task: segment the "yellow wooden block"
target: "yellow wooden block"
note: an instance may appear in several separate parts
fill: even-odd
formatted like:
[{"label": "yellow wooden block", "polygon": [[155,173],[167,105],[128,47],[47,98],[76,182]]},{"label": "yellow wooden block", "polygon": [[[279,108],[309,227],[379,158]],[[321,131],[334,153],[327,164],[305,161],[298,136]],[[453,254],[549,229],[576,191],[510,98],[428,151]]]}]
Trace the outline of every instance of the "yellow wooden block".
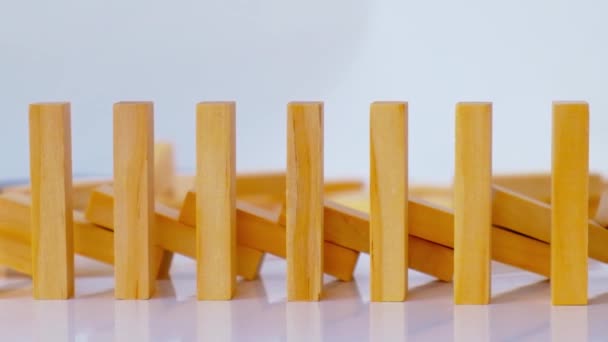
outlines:
[{"label": "yellow wooden block", "polygon": [[[88,198],[93,189],[103,185],[111,185],[112,183],[111,179],[97,178],[92,178],[90,179],[84,179],[74,180],[72,186],[72,201],[74,210],[84,210],[88,202]],[[23,185],[15,186],[2,189],[2,193],[22,193],[27,195],[31,195],[31,188],[30,184],[25,184]]]},{"label": "yellow wooden block", "polygon": [[286,227],[287,235],[287,298],[290,301],[316,301],[321,298],[323,281],[322,277],[323,269],[323,177],[323,104],[319,102],[303,102],[288,104],[287,127],[287,183],[286,199],[287,221]]},{"label": "yellow wooden block", "polygon": [[[369,214],[352,208],[347,207],[330,200],[326,200],[324,210],[325,237],[326,243],[330,242],[334,244],[365,253],[369,253],[370,249],[370,235],[369,224],[370,226]],[[453,274],[453,249],[420,238],[410,234],[408,237],[408,263],[410,268],[435,277],[440,280],[445,281],[451,281]]]},{"label": "yellow wooden block", "polygon": [[153,294],[155,287],[155,283],[151,265],[152,261],[152,249],[154,245],[154,222],[153,218],[154,204],[153,150],[154,132],[153,104],[149,102],[121,102],[114,105],[114,191],[116,198],[114,205],[115,249],[115,298],[120,299],[149,299]]},{"label": "yellow wooden block", "polygon": [[[279,223],[280,217],[279,213],[266,210],[244,201],[237,200],[237,241],[239,245],[266,252],[282,258],[286,258],[286,231],[285,226]],[[353,279],[353,273],[358,257],[358,252],[329,242],[325,242],[323,266],[324,272],[343,281],[349,281]],[[195,226],[195,209],[196,193],[190,192],[186,197],[180,215],[180,222],[190,226]]]},{"label": "yellow wooden block", "polygon": [[407,103],[389,102],[376,102],[371,105],[370,116],[370,228],[370,296],[372,301],[404,301],[407,295],[408,281],[408,233],[407,210],[408,185],[407,140]]},{"label": "yellow wooden block", "polygon": [[163,141],[157,141],[154,145],[154,189],[156,197],[156,200],[173,199],[176,195],[175,191],[177,186],[177,178],[175,164],[175,156],[173,144]]},{"label": "yellow wooden block", "polygon": [[[547,243],[551,243],[551,216],[552,214],[551,205],[499,186],[493,185],[493,225],[500,226],[521,234]],[[588,220],[587,224],[588,230],[588,235],[589,257],[603,262],[608,263],[608,250],[604,247],[608,245],[608,230],[604,228],[593,220]]]},{"label": "yellow wooden block", "polygon": [[74,279],[73,270],[74,264],[72,202],[72,172],[70,103],[30,104],[29,122],[30,128],[30,161],[32,204],[31,217],[33,294],[36,299],[64,299],[72,297],[74,292]]},{"label": "yellow wooden block", "polygon": [[454,276],[454,300],[456,304],[489,304],[491,293],[491,192],[492,152],[492,105],[488,103],[459,103],[456,107],[456,135],[454,193],[454,251],[455,255]]},{"label": "yellow wooden block", "polygon": [[[492,180],[493,184],[497,185],[546,203],[551,203],[551,173],[530,173],[528,174],[517,174],[497,175],[493,176]],[[598,202],[604,188],[602,175],[598,173],[589,173],[589,203]]]},{"label": "yellow wooden block", "polygon": [[208,102],[197,104],[197,174],[195,184],[195,189],[198,195],[196,203],[197,213],[196,218],[197,240],[197,299],[202,300],[228,300],[233,297],[236,287],[236,221],[235,203],[236,199],[235,158],[236,143],[235,126],[235,102]]},{"label": "yellow wooden block", "polygon": [[[0,258],[0,263],[18,271],[31,275],[31,264],[25,268],[25,261],[31,263],[31,230],[30,225],[31,199],[28,195],[20,193],[8,193],[0,195],[0,237],[8,247]],[[107,230],[86,221],[80,212],[74,210],[74,231],[73,236],[75,253],[109,264],[113,264],[113,233]],[[25,249],[27,249],[27,259],[23,258]]]},{"label": "yellow wooden block", "polygon": [[588,273],[587,265],[588,251],[588,214],[589,182],[588,177],[589,169],[589,112],[587,103],[565,103],[555,102],[553,108],[552,186],[551,245],[551,296],[553,305],[586,305],[588,300],[587,295]]},{"label": "yellow wooden block", "polygon": [[[162,263],[167,261],[163,251],[169,251],[178,253],[193,259],[196,259],[196,232],[194,222],[190,225],[183,224],[179,220],[179,211],[156,202],[154,215],[158,247],[154,249],[154,264],[159,270],[159,275],[162,275]],[[111,187],[101,187],[92,192],[89,205],[85,214],[86,219],[93,223],[110,230],[114,229],[113,215],[114,195]],[[238,245],[237,250],[237,274],[248,280],[257,279],[259,269],[263,261],[263,252],[244,246]],[[194,221],[194,203],[192,202],[192,217]]]},{"label": "yellow wooden block", "polygon": [[[255,173],[246,173],[238,174],[236,180],[237,198],[248,201],[255,200],[257,204],[268,204],[270,203],[282,205],[284,202],[286,190],[286,179],[285,172],[257,172]],[[359,191],[363,189],[365,185],[361,180],[351,179],[341,179],[337,180],[328,180],[324,185],[324,194],[331,195]],[[194,190],[195,177],[192,175],[178,175],[177,180],[176,201],[180,201],[178,207],[180,207],[187,193]],[[169,206],[175,207],[173,204]]]},{"label": "yellow wooden block", "polygon": [[[411,268],[436,277],[441,280],[450,281],[452,278],[453,264],[446,265],[447,259],[438,260],[437,267],[432,267],[429,271],[439,271],[440,273],[431,273],[427,270],[420,268],[425,266],[426,258],[418,259],[412,256],[411,249],[422,241],[429,242],[434,245],[434,256],[438,259],[445,255],[453,262],[454,232],[454,217],[453,210],[410,196],[408,212],[410,257],[409,262]],[[550,248],[548,244],[493,225],[492,230],[492,258],[497,261],[548,277],[550,273]],[[330,242],[363,252],[368,252],[369,244],[368,216],[366,212],[350,208],[332,201],[326,201],[325,208],[325,240]],[[441,274],[448,274],[448,277],[442,278]]]}]

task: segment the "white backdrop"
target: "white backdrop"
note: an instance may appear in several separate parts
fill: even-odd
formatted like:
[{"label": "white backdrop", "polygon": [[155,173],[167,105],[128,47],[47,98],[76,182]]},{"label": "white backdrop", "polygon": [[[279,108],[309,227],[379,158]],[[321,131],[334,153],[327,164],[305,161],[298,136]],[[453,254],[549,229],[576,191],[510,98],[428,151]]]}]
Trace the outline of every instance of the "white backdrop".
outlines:
[{"label": "white backdrop", "polygon": [[325,100],[325,155],[327,177],[349,175],[368,177],[368,110],[371,100],[408,100],[410,104],[410,178],[417,182],[449,182],[453,171],[453,111],[456,101],[485,100],[494,102],[494,171],[549,170],[550,164],[551,100],[588,100],[591,106],[591,169],[608,171],[608,75],[607,2],[599,1],[406,1],[311,0],[299,2],[280,0],[156,1],[92,0],[16,1],[0,0],[0,180],[28,176],[27,104],[33,101],[70,100],[72,104],[74,171],[81,174],[110,174],[112,169],[111,142],[111,106],[114,101],[148,99],[156,101],[156,138],[172,140],[177,144],[179,167],[186,172],[194,168],[194,106],[200,100],[238,100],[238,167],[240,171],[284,168],[285,160],[285,106],[289,100]]}]

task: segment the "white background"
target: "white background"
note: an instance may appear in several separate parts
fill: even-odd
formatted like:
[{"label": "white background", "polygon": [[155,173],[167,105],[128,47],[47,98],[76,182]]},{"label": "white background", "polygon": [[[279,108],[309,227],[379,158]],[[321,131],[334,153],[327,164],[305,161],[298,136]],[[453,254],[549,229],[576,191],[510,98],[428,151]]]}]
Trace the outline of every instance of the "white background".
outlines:
[{"label": "white background", "polygon": [[325,100],[326,176],[354,175],[368,177],[368,111],[371,100],[407,100],[410,104],[410,178],[417,182],[449,182],[453,171],[453,112],[456,101],[485,100],[494,102],[494,171],[549,170],[550,164],[551,100],[587,100],[591,106],[591,169],[608,171],[607,138],[608,122],[608,26],[606,1],[358,1],[346,0],[293,2],[282,0],[155,1],[111,0],[95,1],[0,1],[0,180],[28,177],[27,104],[38,101],[67,100],[72,102],[74,173],[106,175],[112,171],[111,124],[111,104],[119,100],[155,100],[157,138],[172,140],[177,143],[179,166],[184,172],[194,169],[194,106],[200,100],[238,100],[238,167],[240,171],[284,168],[285,160],[285,104],[290,100]]}]

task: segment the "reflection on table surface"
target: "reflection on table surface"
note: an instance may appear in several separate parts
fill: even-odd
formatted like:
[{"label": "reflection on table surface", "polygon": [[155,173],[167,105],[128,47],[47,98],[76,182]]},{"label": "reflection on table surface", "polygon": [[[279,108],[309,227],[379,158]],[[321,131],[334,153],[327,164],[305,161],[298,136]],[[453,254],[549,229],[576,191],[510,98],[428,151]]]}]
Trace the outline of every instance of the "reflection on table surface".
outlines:
[{"label": "reflection on table surface", "polygon": [[0,272],[0,336],[2,340],[87,341],[189,341],[193,340],[212,341],[242,340],[249,341],[287,340],[292,341],[334,340],[367,341],[403,340],[418,341],[483,341],[487,340],[568,341],[596,340],[608,337],[608,268],[596,263],[590,265],[590,305],[586,307],[551,307],[550,302],[550,287],[548,281],[538,276],[498,264],[494,265],[492,306],[452,306],[452,286],[411,271],[409,301],[402,303],[369,303],[369,258],[363,256],[357,269],[356,281],[347,283],[327,278],[323,301],[316,303],[286,303],[285,264],[283,260],[269,258],[263,266],[261,280],[239,283],[236,300],[224,302],[196,302],[194,262],[177,258],[171,280],[160,280],[155,298],[148,301],[114,301],[112,269],[98,263],[77,258],[76,298],[68,301],[35,301],[31,299],[31,283],[29,279],[7,270]]}]

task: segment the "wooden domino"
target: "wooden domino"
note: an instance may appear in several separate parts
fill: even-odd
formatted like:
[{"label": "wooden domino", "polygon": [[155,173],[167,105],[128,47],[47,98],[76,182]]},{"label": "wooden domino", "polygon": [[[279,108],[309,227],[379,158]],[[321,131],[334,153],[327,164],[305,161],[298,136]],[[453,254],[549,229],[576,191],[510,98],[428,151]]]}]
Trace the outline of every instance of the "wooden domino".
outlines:
[{"label": "wooden domino", "polygon": [[321,298],[323,281],[323,185],[324,181],[323,166],[323,103],[290,103],[288,107],[287,130],[287,180],[286,203],[287,213],[286,236],[287,279],[288,301],[316,301]]},{"label": "wooden domino", "polygon": [[[236,205],[237,217],[237,241],[238,245],[269,253],[282,258],[286,258],[286,241],[287,237],[285,224],[279,212],[269,211],[246,201],[238,200]],[[323,269],[325,273],[343,281],[349,281],[353,279],[353,274],[358,258],[359,253],[352,249],[328,242],[324,242]],[[190,226],[195,226],[195,211],[196,193],[189,192],[180,213],[180,222]]]},{"label": "wooden domino", "polygon": [[[154,249],[153,256],[155,260],[154,264],[161,266],[164,253],[163,250],[177,253],[196,260],[196,241],[194,198],[186,202],[189,210],[191,207],[190,225],[183,224],[179,220],[180,211],[156,202],[154,215],[158,246]],[[89,204],[84,214],[86,219],[95,224],[113,231],[114,227],[113,213],[114,207],[114,194],[112,188],[107,185],[92,192]],[[245,246],[239,245],[237,249],[237,274],[248,280],[257,279],[259,269],[263,260],[263,252]]]},{"label": "wooden domino", "polygon": [[33,296],[38,299],[64,299],[74,296],[74,277],[73,226],[71,190],[72,180],[71,130],[70,107],[69,103],[44,103],[30,105],[30,163],[32,206],[31,213]]},{"label": "wooden domino", "polygon": [[121,102],[114,105],[114,190],[116,197],[113,216],[115,231],[114,237],[115,241],[115,296],[119,299],[147,299],[151,297],[155,288],[155,278],[151,269],[152,257],[152,249],[154,245],[154,227],[153,212],[154,206],[153,179],[153,151],[154,131],[153,104],[149,102]]},{"label": "wooden domino", "polygon": [[456,135],[454,191],[454,249],[455,253],[454,278],[454,300],[456,304],[486,304],[490,301],[491,247],[491,197],[492,127],[492,108],[490,103],[459,103],[456,107]]},{"label": "wooden domino", "polygon": [[408,244],[407,201],[408,196],[407,171],[407,103],[376,102],[371,105],[370,120],[370,293],[371,301],[404,301],[407,294]]},{"label": "wooden domino", "polygon": [[584,103],[558,103],[553,103],[553,148],[552,152],[551,241],[551,296],[553,305],[587,305],[588,271],[587,265],[588,251],[588,196],[589,183],[588,179],[589,167],[589,118],[588,105]]},{"label": "wooden domino", "polygon": [[197,282],[197,299],[216,300],[224,300],[231,299],[235,291],[236,285],[236,179],[235,151],[236,147],[235,124],[235,102],[216,102],[214,103],[199,103],[197,107],[197,172],[195,189],[198,194],[196,202]]}]

